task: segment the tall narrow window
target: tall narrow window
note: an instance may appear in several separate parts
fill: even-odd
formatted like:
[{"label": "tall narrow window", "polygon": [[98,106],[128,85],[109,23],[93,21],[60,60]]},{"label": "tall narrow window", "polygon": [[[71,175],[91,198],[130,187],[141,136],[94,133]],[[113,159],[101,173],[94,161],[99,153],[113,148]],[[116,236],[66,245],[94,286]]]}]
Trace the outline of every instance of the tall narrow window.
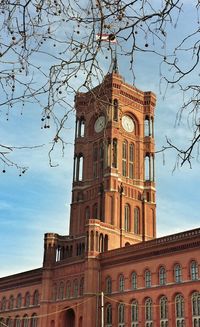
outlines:
[{"label": "tall narrow window", "polygon": [[82,277],[80,281],[80,291],[79,292],[80,296],[83,296],[84,292],[84,277]]},{"label": "tall narrow window", "polygon": [[132,180],[134,177],[134,145],[131,143],[129,147],[129,176]]},{"label": "tall narrow window", "polygon": [[78,176],[78,180],[81,181],[83,180],[83,156],[81,153],[79,156],[79,167]]},{"label": "tall narrow window", "polygon": [[117,139],[113,139],[113,143],[112,156],[112,166],[113,168],[117,168]]},{"label": "tall narrow window", "polygon": [[112,292],[112,280],[110,276],[106,278],[106,292],[107,294],[111,294]]},{"label": "tall narrow window", "polygon": [[118,306],[118,327],[124,327],[125,325],[125,305],[122,303],[121,302]]},{"label": "tall narrow window", "polygon": [[139,234],[140,232],[140,213],[139,208],[135,207],[137,208],[134,208],[134,232],[135,234]]},{"label": "tall narrow window", "polygon": [[90,217],[90,208],[87,206],[85,210],[85,218],[87,221]]},{"label": "tall narrow window", "polygon": [[80,132],[79,136],[82,137],[84,137],[85,133],[85,123],[84,118],[81,118],[80,121]]},{"label": "tall narrow window", "polygon": [[62,282],[60,282],[59,286],[58,297],[61,301],[64,297],[64,283]]},{"label": "tall narrow window", "polygon": [[191,280],[197,280],[198,278],[198,265],[196,261],[192,261],[190,265],[190,276]]},{"label": "tall narrow window", "polygon": [[66,285],[66,297],[68,300],[71,296],[71,283],[68,281]]},{"label": "tall narrow window", "polygon": [[93,177],[96,178],[98,177],[98,148],[96,144],[95,144],[93,148]]},{"label": "tall narrow window", "polygon": [[164,296],[162,296],[160,300],[160,326],[163,327],[168,327],[168,302],[166,297]]},{"label": "tall narrow window", "polygon": [[176,313],[176,327],[183,327],[185,326],[184,311],[184,299],[182,295],[180,294],[178,294],[175,299]]},{"label": "tall narrow window", "polygon": [[147,155],[145,157],[145,180],[150,180],[150,157],[151,156]]},{"label": "tall narrow window", "polygon": [[96,202],[93,206],[93,217],[91,218],[96,219],[98,218],[98,206]]},{"label": "tall narrow window", "polygon": [[78,296],[78,281],[76,278],[73,283],[73,295],[76,299]]},{"label": "tall narrow window", "polygon": [[135,272],[133,272],[131,276],[131,286],[132,290],[138,289],[137,288],[137,273]]},{"label": "tall narrow window", "polygon": [[192,320],[193,324],[192,327],[199,327],[200,325],[200,293],[196,292],[195,291],[192,295],[192,299],[191,297],[192,303]]},{"label": "tall narrow window", "polygon": [[180,283],[182,280],[182,269],[180,265],[181,264],[176,264],[174,267],[174,279],[176,283]]},{"label": "tall narrow window", "polygon": [[12,294],[9,299],[9,308],[11,311],[14,307],[14,297]]},{"label": "tall narrow window", "polygon": [[145,136],[150,136],[150,120],[148,116],[146,116],[145,119],[144,124],[144,128]]},{"label": "tall narrow window", "polygon": [[150,270],[146,270],[145,273],[145,287],[150,288],[151,286],[151,274]]},{"label": "tall narrow window", "polygon": [[23,295],[19,294],[17,296],[16,302],[16,306],[17,308],[21,308],[22,304],[22,296]]},{"label": "tall narrow window", "polygon": [[119,277],[119,291],[122,292],[124,291],[124,287],[125,281],[124,280],[124,276],[121,274]]},{"label": "tall narrow window", "polygon": [[39,294],[38,290],[35,290],[34,294],[33,295],[33,305],[38,305],[39,303]]},{"label": "tall narrow window", "polygon": [[38,318],[37,317],[36,313],[34,313],[31,318],[31,327],[37,327]]},{"label": "tall narrow window", "polygon": [[[1,311],[5,311],[6,309],[6,297],[3,297],[1,303]],[[20,306],[21,306],[21,305],[20,304]]]},{"label": "tall narrow window", "polygon": [[29,307],[30,305],[30,294],[28,291],[25,295],[25,299],[24,303],[25,307]]},{"label": "tall narrow window", "polygon": [[56,301],[57,297],[57,284],[54,284],[52,288],[52,300],[55,301]]},{"label": "tall narrow window", "polygon": [[103,176],[104,162],[104,149],[103,142],[100,142],[99,149],[99,160],[100,158],[99,163],[100,174],[101,178]]},{"label": "tall narrow window", "polygon": [[111,304],[108,304],[106,307],[106,317],[105,321],[106,323],[106,327],[112,327],[112,308]]},{"label": "tall narrow window", "polygon": [[28,327],[29,325],[29,320],[28,315],[24,315],[23,318],[23,327]]},{"label": "tall narrow window", "polygon": [[159,272],[159,284],[161,285],[165,285],[166,283],[166,271],[164,267],[160,267]]},{"label": "tall narrow window", "polygon": [[124,228],[126,232],[129,232],[130,230],[130,206],[127,204],[125,204],[124,211]]},{"label": "tall narrow window", "polygon": [[118,101],[119,100],[115,99],[114,100],[113,106],[114,104],[113,108],[114,106],[113,111],[113,119],[114,121],[118,121]]},{"label": "tall narrow window", "polygon": [[152,302],[151,298],[147,298],[145,302],[145,327],[153,327],[153,317]]},{"label": "tall narrow window", "polygon": [[124,141],[122,145],[122,175],[126,177],[127,175],[127,141]]},{"label": "tall narrow window", "polygon": [[21,327],[21,321],[19,316],[18,315],[15,319],[15,327]]},{"label": "tall narrow window", "polygon": [[139,326],[138,313],[138,302],[135,300],[133,300],[131,304],[131,327],[137,327]]}]

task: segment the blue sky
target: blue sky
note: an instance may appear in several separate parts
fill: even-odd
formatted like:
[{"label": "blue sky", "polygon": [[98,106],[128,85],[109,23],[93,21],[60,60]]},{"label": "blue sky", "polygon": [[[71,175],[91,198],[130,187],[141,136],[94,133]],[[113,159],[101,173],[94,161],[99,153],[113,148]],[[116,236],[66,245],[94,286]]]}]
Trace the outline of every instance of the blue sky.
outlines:
[{"label": "blue sky", "polygon": [[[46,144],[42,147],[34,150],[18,150],[12,155],[14,159],[30,167],[27,173],[20,177],[14,169],[6,169],[6,174],[0,173],[0,277],[42,266],[43,246],[43,235],[47,232],[56,232],[64,235],[68,233],[69,215],[71,196],[74,128],[74,112],[68,122],[68,127],[65,131],[69,141],[64,158],[59,150],[54,151],[54,161],[60,165],[55,168],[50,168],[48,164],[48,153],[51,130],[41,130],[40,125],[41,116],[34,106],[26,107],[22,116],[19,113],[22,108],[10,115],[8,123],[2,114],[0,122],[0,138],[5,144],[24,145]],[[198,186],[200,182],[199,163],[195,158],[192,169],[186,164],[183,168],[178,168],[172,173],[176,160],[176,153],[168,150],[165,154],[156,154],[157,211],[157,235],[160,236],[193,228],[199,227],[199,212],[200,206]],[[179,126],[175,126],[176,112],[179,104],[182,100],[182,94],[177,88],[169,89],[163,100],[164,91],[160,94],[160,85],[159,64],[160,60],[152,55],[145,55],[137,54],[135,64],[136,86],[144,91],[151,90],[156,93],[158,98],[155,119],[155,128],[156,148],[159,150],[165,142],[165,136],[170,137],[172,141],[176,141],[181,145],[183,138],[186,143],[192,137],[186,127],[187,122],[183,120]],[[126,81],[131,83],[131,75],[127,68],[127,62],[119,57],[119,69]],[[188,19],[192,17],[190,11],[190,1],[186,1]],[[196,72],[188,78],[188,83],[198,78]],[[185,32],[184,19],[180,24],[181,34]],[[177,31],[174,35],[170,42],[174,42],[180,31]],[[105,66],[105,72],[109,69]],[[187,57],[182,59],[187,61]]]}]

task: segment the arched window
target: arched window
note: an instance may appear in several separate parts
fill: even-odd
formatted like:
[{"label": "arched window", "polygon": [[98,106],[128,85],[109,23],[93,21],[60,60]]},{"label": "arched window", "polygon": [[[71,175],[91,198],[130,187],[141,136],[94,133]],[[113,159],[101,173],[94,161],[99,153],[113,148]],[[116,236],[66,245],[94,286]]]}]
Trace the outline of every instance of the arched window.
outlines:
[{"label": "arched window", "polygon": [[37,315],[35,312],[31,317],[31,326],[29,327],[37,327],[37,322],[38,320]]},{"label": "arched window", "polygon": [[114,100],[113,106],[114,104],[113,113],[113,119],[114,121],[118,121],[118,101],[119,100],[115,99]]},{"label": "arched window", "polygon": [[145,180],[150,180],[150,156],[147,154],[145,157]]},{"label": "arched window", "polygon": [[78,175],[78,181],[82,181],[83,179],[83,156],[81,153],[78,158],[78,172],[77,177]]},{"label": "arched window", "polygon": [[118,152],[117,147],[117,139],[113,139],[113,143],[112,156],[112,166],[113,168],[117,168],[117,150]]},{"label": "arched window", "polygon": [[140,213],[139,208],[135,207],[137,208],[134,208],[134,232],[135,234],[139,234],[140,232]]},{"label": "arched window", "polygon": [[184,299],[182,295],[180,294],[178,294],[175,299],[175,306],[176,310],[175,308],[176,316],[176,327],[183,327],[185,326],[184,311]]},{"label": "arched window", "polygon": [[122,175],[126,177],[127,175],[127,141],[124,141],[122,145]]},{"label": "arched window", "polygon": [[130,230],[130,206],[127,204],[125,204],[124,211],[124,228],[126,232],[129,232]]},{"label": "arched window", "polygon": [[106,320],[105,318],[106,327],[112,327],[112,308],[111,304],[108,304],[106,307]]},{"label": "arched window", "polygon": [[82,118],[76,120],[76,137],[84,137],[85,133],[85,122],[84,117],[80,117]]},{"label": "arched window", "polygon": [[80,137],[84,137],[85,133],[85,121],[83,117],[80,119],[80,130],[79,135]]},{"label": "arched window", "polygon": [[29,327],[29,319],[27,314],[23,316],[23,320],[22,325],[24,327]]},{"label": "arched window", "polygon": [[99,237],[99,252],[104,252],[104,238],[102,232]]},{"label": "arched window", "polygon": [[9,299],[9,308],[11,311],[14,307],[14,297],[12,294]]},{"label": "arched window", "polygon": [[5,311],[6,309],[6,297],[3,297],[1,303],[1,311]]},{"label": "arched window", "polygon": [[161,285],[165,285],[166,283],[166,271],[164,267],[160,267],[159,272],[159,284]]},{"label": "arched window", "polygon": [[99,166],[100,174],[101,178],[103,176],[104,162],[104,147],[103,142],[100,142],[99,147]]},{"label": "arched window", "polygon": [[145,302],[145,327],[152,327],[153,325],[153,313],[152,302],[151,298],[147,298]]},{"label": "arched window", "polygon": [[17,295],[16,304],[16,308],[21,308],[22,304],[22,295],[20,294]]},{"label": "arched window", "polygon": [[[6,326],[8,327],[12,327],[13,325],[13,323],[11,317],[8,317],[6,320]],[[1,319],[0,321],[0,327],[1,325]],[[3,326],[2,325],[2,327],[3,327]],[[24,327],[24,326],[23,325],[23,327]],[[25,325],[25,327],[26,327],[26,326]],[[27,327],[28,327],[28,326],[27,325]]]},{"label": "arched window", "polygon": [[95,143],[93,147],[93,177],[96,178],[98,177],[98,147],[96,143]]},{"label": "arched window", "polygon": [[85,218],[86,220],[90,219],[90,209],[88,205],[85,210]]},{"label": "arched window", "polygon": [[96,202],[93,206],[93,217],[91,218],[96,219],[98,218],[98,206]]},{"label": "arched window", "polygon": [[16,316],[14,324],[15,327],[21,327],[21,321],[19,316]]},{"label": "arched window", "polygon": [[138,317],[138,302],[135,300],[133,300],[131,304],[131,327],[138,327],[138,322],[139,324]]},{"label": "arched window", "polygon": [[71,296],[71,283],[68,281],[66,285],[66,297],[68,300]]},{"label": "arched window", "polygon": [[180,283],[182,280],[182,269],[180,265],[181,264],[176,264],[174,267],[174,279],[176,283]]},{"label": "arched window", "polygon": [[73,283],[73,294],[76,299],[78,296],[78,281],[76,278]]},{"label": "arched window", "polygon": [[190,276],[191,280],[198,280],[198,265],[196,261],[192,261],[190,265]]},{"label": "arched window", "polygon": [[151,135],[150,126],[150,120],[148,116],[145,117],[144,126],[144,132],[145,136],[150,136]]},{"label": "arched window", "polygon": [[38,290],[35,290],[34,294],[33,295],[33,305],[38,305],[39,303],[39,294]]},{"label": "arched window", "polygon": [[76,154],[74,158],[74,173],[73,180],[76,181],[82,181],[83,179],[83,169],[84,161],[83,154],[79,153],[81,154]]},{"label": "arched window", "polygon": [[52,300],[55,301],[56,301],[57,297],[57,284],[54,284],[52,288]]},{"label": "arched window", "polygon": [[80,291],[79,292],[80,296],[83,296],[84,292],[84,277],[82,277],[80,281]]},{"label": "arched window", "polygon": [[123,303],[119,303],[118,308],[118,327],[124,327],[125,325],[125,305]]},{"label": "arched window", "polygon": [[193,326],[191,327],[199,327],[200,325],[200,293],[196,292],[195,291],[192,295],[191,299],[192,301],[192,316]]},{"label": "arched window", "polygon": [[112,292],[112,280],[110,276],[109,275],[106,279],[106,292],[107,294],[111,294]]},{"label": "arched window", "polygon": [[166,296],[162,296],[160,299],[160,326],[163,327],[168,327],[168,302]]},{"label": "arched window", "polygon": [[124,277],[122,274],[119,276],[119,291],[122,292],[124,291],[124,286],[125,282]]},{"label": "arched window", "polygon": [[104,238],[104,251],[108,251],[108,235],[106,234]]},{"label": "arched window", "polygon": [[133,290],[137,289],[137,273],[135,272],[133,272],[131,276],[131,289]]},{"label": "arched window", "polygon": [[134,145],[131,143],[129,147],[129,176],[132,180],[134,177]]},{"label": "arched window", "polygon": [[145,273],[145,287],[150,288],[151,286],[151,274],[150,270],[146,270]]},{"label": "arched window", "polygon": [[61,281],[59,285],[58,296],[58,297],[61,301],[64,297],[64,282]]},{"label": "arched window", "polygon": [[29,307],[30,305],[30,293],[28,292],[27,291],[25,295],[25,299],[24,303],[25,307]]}]

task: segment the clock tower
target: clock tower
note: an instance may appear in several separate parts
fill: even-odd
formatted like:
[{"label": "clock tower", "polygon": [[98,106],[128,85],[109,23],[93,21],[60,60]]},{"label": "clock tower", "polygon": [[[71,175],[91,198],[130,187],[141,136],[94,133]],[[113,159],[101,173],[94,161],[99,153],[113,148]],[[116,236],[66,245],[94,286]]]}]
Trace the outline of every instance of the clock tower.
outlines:
[{"label": "clock tower", "polygon": [[116,68],[112,72],[106,75],[102,83],[87,93],[78,93],[75,98],[76,122],[73,179],[70,224],[70,237],[81,240],[77,251],[82,251],[82,247],[90,252],[101,252],[155,238],[156,234],[155,197],[154,150],[154,112],[156,97],[152,92],[144,92],[124,82]]}]

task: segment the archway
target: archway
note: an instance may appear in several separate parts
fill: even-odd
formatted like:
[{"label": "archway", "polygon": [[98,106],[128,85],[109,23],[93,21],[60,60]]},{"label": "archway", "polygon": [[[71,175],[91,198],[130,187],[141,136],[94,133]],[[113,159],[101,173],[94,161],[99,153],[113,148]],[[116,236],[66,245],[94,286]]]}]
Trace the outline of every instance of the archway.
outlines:
[{"label": "archway", "polygon": [[73,309],[68,309],[65,314],[65,322],[64,327],[75,327],[75,314]]}]

